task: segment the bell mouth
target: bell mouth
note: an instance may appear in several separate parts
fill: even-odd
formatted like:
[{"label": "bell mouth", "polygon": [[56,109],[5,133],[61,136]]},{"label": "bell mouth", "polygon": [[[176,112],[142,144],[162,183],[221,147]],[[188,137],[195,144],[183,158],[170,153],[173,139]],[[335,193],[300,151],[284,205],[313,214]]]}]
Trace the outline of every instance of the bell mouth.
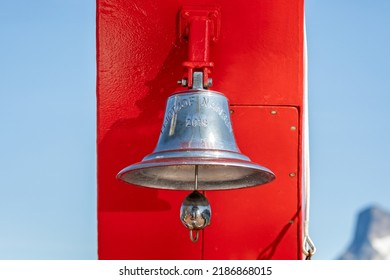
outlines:
[{"label": "bell mouth", "polygon": [[182,190],[194,190],[195,182],[195,166],[198,166],[198,190],[221,190],[245,188],[264,184],[270,182],[275,179],[274,173],[270,170],[253,162],[244,160],[227,158],[212,159],[208,158],[177,158],[163,159],[159,159],[147,160],[137,163],[125,168],[118,173],[117,178],[125,182],[141,186],[161,189]]}]

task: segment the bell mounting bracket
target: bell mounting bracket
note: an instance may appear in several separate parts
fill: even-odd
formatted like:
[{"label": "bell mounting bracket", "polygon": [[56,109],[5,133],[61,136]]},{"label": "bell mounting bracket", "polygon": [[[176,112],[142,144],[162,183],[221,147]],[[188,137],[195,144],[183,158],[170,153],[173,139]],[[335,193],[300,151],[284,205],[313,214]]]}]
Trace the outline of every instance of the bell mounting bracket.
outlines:
[{"label": "bell mounting bracket", "polygon": [[210,45],[218,40],[220,29],[220,7],[198,6],[183,6],[179,12],[178,29],[179,40],[183,42],[188,42],[188,60],[182,63],[185,70],[182,79],[179,83],[189,88],[193,88],[193,72],[203,72],[203,84],[204,88],[210,87],[212,83],[211,77],[210,76],[214,63],[210,61]]}]

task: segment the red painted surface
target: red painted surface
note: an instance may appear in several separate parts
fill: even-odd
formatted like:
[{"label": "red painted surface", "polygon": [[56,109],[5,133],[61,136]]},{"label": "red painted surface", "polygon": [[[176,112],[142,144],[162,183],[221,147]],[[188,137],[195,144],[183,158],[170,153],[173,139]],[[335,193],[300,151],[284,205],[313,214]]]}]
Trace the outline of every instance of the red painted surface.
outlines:
[{"label": "red painted surface", "polygon": [[[100,259],[301,259],[300,164],[300,135],[303,85],[303,0],[247,0],[243,6],[235,1],[186,1],[98,0],[97,5],[97,64],[98,68],[97,91],[98,207],[98,247]],[[240,190],[207,192],[213,211],[212,223],[202,234],[198,243],[192,243],[179,219],[180,204],[188,192],[160,190],[132,186],[116,180],[115,176],[124,167],[139,161],[153,150],[157,142],[168,96],[178,88],[176,83],[183,75],[182,63],[188,59],[188,44],[179,40],[177,33],[178,12],[183,5],[219,5],[221,13],[220,39],[210,48],[210,60],[214,62],[212,89],[222,92],[227,96],[233,109],[232,120],[235,135],[240,150],[254,161],[273,170],[277,177],[275,181],[263,186]]]},{"label": "red painted surface", "polygon": [[254,162],[263,163],[275,173],[276,179],[268,184],[243,190],[234,190],[214,192],[210,191],[206,193],[212,207],[213,214],[212,223],[205,231],[204,246],[204,258],[209,259],[219,259],[223,258],[236,259],[294,259],[299,258],[298,250],[300,225],[299,214],[300,194],[297,176],[289,176],[293,173],[298,174],[299,112],[295,107],[267,106],[230,106],[234,112],[231,116],[237,143],[243,153],[249,155]]}]

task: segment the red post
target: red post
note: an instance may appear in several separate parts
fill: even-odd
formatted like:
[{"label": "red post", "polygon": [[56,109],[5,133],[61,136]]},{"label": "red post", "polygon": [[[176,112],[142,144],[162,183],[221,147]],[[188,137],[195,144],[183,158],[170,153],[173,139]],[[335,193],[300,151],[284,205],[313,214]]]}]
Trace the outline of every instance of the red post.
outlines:
[{"label": "red post", "polygon": [[210,74],[213,67],[214,63],[210,61],[210,47],[211,43],[216,41],[218,37],[220,25],[220,12],[218,8],[214,7],[211,8],[187,7],[182,8],[180,13],[179,32],[180,38],[186,40],[188,43],[188,60],[182,64],[185,69],[183,79],[187,79],[187,84],[183,84],[191,89],[193,76],[192,75],[194,70],[203,71],[203,85],[206,89],[211,85]]},{"label": "red post", "polygon": [[[233,0],[165,0],[97,0],[97,99],[98,247],[99,259],[302,259],[301,185],[302,121],[304,76],[303,49],[303,0],[246,0],[244,4]],[[207,197],[212,205],[215,217],[205,233],[200,235],[197,243],[191,243],[178,216],[181,202],[188,192],[142,188],[118,182],[116,175],[124,166],[141,161],[144,156],[152,152],[159,138],[167,98],[178,89],[175,81],[183,75],[182,62],[185,68],[183,76],[190,78],[189,71],[204,69],[207,79],[213,69],[213,89],[223,93],[229,100],[235,139],[242,152],[255,162],[260,162],[276,173],[277,179],[267,185],[241,190],[207,191]],[[221,11],[212,7],[199,11],[182,5],[199,5],[199,3],[212,5],[217,2]]]}]

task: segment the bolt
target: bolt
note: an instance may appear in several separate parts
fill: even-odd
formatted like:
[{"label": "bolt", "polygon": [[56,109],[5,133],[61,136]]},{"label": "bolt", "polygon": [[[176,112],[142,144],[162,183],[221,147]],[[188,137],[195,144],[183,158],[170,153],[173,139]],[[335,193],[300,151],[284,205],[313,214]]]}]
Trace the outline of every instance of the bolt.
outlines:
[{"label": "bolt", "polygon": [[271,113],[272,115],[276,115],[277,114],[277,110],[272,110]]},{"label": "bolt", "polygon": [[292,172],[288,175],[291,177],[295,177],[296,175],[296,173],[294,172]]},{"label": "bolt", "polygon": [[230,114],[233,114],[234,112],[234,110],[232,108],[230,111]]},{"label": "bolt", "polygon": [[185,78],[182,79],[177,81],[177,84],[182,85],[184,87],[186,87],[188,83],[187,79]]},{"label": "bolt", "polygon": [[213,82],[212,78],[208,78],[208,83],[207,87],[211,87],[213,83]]},{"label": "bolt", "polygon": [[296,129],[296,126],[292,126],[289,128],[293,131],[297,130]]}]

